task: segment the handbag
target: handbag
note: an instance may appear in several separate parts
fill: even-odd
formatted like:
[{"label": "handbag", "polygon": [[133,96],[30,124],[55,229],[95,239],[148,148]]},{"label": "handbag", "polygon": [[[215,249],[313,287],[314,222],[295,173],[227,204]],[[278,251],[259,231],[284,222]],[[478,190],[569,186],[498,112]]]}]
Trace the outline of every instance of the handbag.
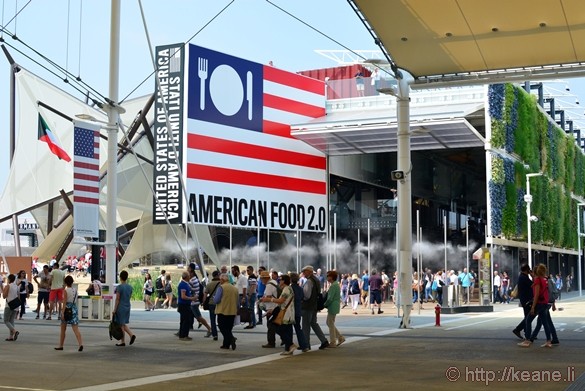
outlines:
[{"label": "handbag", "polygon": [[109,325],[109,332],[110,340],[112,340],[112,338],[117,340],[121,340],[123,336],[123,332],[122,327],[116,320],[116,316],[114,315]]},{"label": "handbag", "polygon": [[73,319],[73,308],[72,308],[75,303],[77,299],[77,291],[75,291],[73,302],[70,302],[66,303],[66,307],[64,308],[63,315],[63,320],[68,321],[74,320]]},{"label": "handbag", "polygon": [[21,306],[21,302],[19,298],[17,296],[16,298],[12,300],[7,303],[9,307],[11,310],[15,310],[19,307]]},{"label": "handbag", "polygon": [[294,299],[294,295],[289,301],[288,303],[283,310],[280,310],[276,316],[272,319],[272,322],[277,325],[282,325],[286,311],[289,306],[293,300]]},{"label": "handbag", "polygon": [[215,286],[211,293],[207,296],[203,302],[202,306],[204,310],[209,310],[209,304],[210,300],[217,288],[220,284],[219,283],[215,285]]},{"label": "handbag", "polygon": [[517,284],[511,292],[510,295],[511,298],[517,298],[518,296],[518,286]]}]

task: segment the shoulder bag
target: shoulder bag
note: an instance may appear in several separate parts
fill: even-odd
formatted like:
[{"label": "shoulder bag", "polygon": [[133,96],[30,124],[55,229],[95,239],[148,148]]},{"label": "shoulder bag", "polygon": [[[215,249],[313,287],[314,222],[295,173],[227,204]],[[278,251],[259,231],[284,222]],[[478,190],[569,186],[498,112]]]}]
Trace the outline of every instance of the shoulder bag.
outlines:
[{"label": "shoulder bag", "polygon": [[272,323],[276,324],[277,325],[282,325],[286,311],[291,303],[294,299],[294,292],[287,304],[283,310],[279,311],[272,321]]},{"label": "shoulder bag", "polygon": [[217,288],[217,287],[221,284],[217,283],[211,293],[207,296],[203,302],[202,306],[204,310],[209,310],[209,304],[210,300]]},{"label": "shoulder bag", "polygon": [[16,298],[12,300],[7,303],[9,307],[11,310],[15,310],[19,307],[21,306],[21,302],[18,296]]}]

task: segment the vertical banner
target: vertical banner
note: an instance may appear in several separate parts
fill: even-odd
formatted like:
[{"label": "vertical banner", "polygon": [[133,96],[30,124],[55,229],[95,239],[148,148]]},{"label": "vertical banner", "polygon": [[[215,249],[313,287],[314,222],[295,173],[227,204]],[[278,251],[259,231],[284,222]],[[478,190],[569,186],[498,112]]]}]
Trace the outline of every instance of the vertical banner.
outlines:
[{"label": "vertical banner", "polygon": [[99,140],[99,126],[84,122],[74,121],[74,155],[73,159],[74,163],[73,175],[74,231],[74,236],[79,236],[95,238],[99,237],[99,203],[100,181]]},{"label": "vertical banner", "polygon": [[183,163],[183,108],[184,48],[183,44],[174,44],[156,47],[156,55],[157,73],[154,130],[154,157],[153,184],[154,188],[153,207],[153,224],[166,224],[167,220],[172,224],[178,224],[182,222],[183,216],[183,198],[179,170]]}]

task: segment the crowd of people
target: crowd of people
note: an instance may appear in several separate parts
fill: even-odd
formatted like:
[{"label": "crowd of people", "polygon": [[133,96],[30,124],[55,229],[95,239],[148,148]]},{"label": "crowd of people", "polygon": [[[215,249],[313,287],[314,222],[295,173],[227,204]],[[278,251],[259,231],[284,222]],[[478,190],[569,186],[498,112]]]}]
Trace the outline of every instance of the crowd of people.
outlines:
[{"label": "crowd of people", "polygon": [[[251,265],[242,273],[239,266],[234,264],[228,272],[227,264],[212,272],[210,281],[198,278],[196,264],[192,263],[183,273],[177,287],[177,309],[179,313],[179,330],[175,335],[182,341],[192,340],[188,333],[196,327],[206,327],[205,337],[218,341],[221,333],[221,349],[235,350],[237,338],[233,334],[233,327],[244,324],[243,330],[251,329],[266,322],[267,327],[265,348],[277,348],[277,334],[284,349],[281,355],[291,355],[297,349],[305,352],[311,349],[311,330],[320,342],[319,349],[334,348],[342,344],[346,339],[335,325],[336,316],[349,304],[354,315],[360,306],[369,309],[372,315],[383,313],[382,304],[390,300],[396,303],[398,288],[398,273],[388,276],[385,271],[363,270],[361,278],[354,274],[340,274],[333,269],[325,273],[307,264],[299,273],[291,272],[283,273],[260,266],[256,272]],[[533,272],[527,265],[523,265],[516,286],[517,294],[512,294],[514,284],[506,272],[494,271],[493,286],[494,302],[508,303],[513,296],[518,298],[524,311],[524,318],[512,332],[522,340],[519,346],[528,347],[533,343],[542,325],[547,339],[543,347],[549,347],[559,343],[549,310],[553,310],[563,288],[563,279],[560,274],[547,276],[546,267],[540,263]],[[83,351],[82,338],[78,327],[77,300],[78,293],[73,286],[74,278],[55,260],[52,265],[45,265],[35,273],[33,279],[38,287],[36,318],[42,317],[51,320],[54,313],[61,322],[61,331],[57,350],[63,350],[67,325],[71,325],[78,342],[78,350]],[[443,305],[443,288],[461,285],[464,300],[468,302],[477,278],[476,274],[464,268],[461,272],[426,269],[421,275],[414,271],[411,281],[413,302],[436,302]],[[22,269],[19,273],[9,275],[1,288],[6,303],[4,311],[4,322],[10,332],[5,341],[16,341],[20,333],[15,326],[15,319],[22,319],[29,290],[26,272]],[[162,308],[169,308],[173,301],[173,285],[170,273],[162,270],[154,281],[148,271],[144,275],[143,292],[146,311],[154,310],[160,302]],[[122,270],[116,292],[116,301],[112,316],[121,326],[131,345],[136,341],[136,336],[129,327],[132,291],[132,286],[128,284],[128,272]],[[329,333],[327,338],[318,321],[316,316],[320,310],[327,310],[326,323]],[[93,281],[87,293],[99,294],[101,283]],[[568,292],[573,279],[568,275],[564,287]],[[123,348],[126,344],[124,335],[116,345]],[[201,308],[209,312],[209,321],[202,315]],[[532,330],[532,322],[536,317],[538,325]]]}]

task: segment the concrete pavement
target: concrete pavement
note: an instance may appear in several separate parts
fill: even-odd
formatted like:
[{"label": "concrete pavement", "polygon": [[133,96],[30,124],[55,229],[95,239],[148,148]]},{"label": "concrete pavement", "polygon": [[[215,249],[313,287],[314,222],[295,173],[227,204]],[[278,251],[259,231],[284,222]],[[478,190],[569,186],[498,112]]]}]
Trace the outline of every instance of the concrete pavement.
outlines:
[{"label": "concrete pavement", "polygon": [[[494,313],[442,315],[442,327],[434,327],[434,305],[425,304],[423,310],[413,309],[411,329],[397,329],[400,321],[390,304],[385,305],[383,315],[371,315],[364,309],[354,316],[347,307],[337,319],[337,326],[348,340],[336,349],[317,350],[317,338],[312,334],[313,351],[306,353],[296,352],[293,357],[280,356],[281,349],[264,349],[260,346],[266,342],[266,327],[244,330],[242,325],[234,329],[238,342],[236,351],[219,350],[219,342],[204,337],[204,330],[192,331],[193,341],[181,342],[172,334],[178,329],[178,313],[174,310],[143,311],[141,303],[136,303],[131,316],[131,327],[137,336],[136,345],[120,348],[108,339],[107,323],[83,321],[80,326],[84,341],[84,352],[78,352],[73,332],[68,329],[64,352],[55,351],[59,336],[59,322],[35,320],[31,312],[16,324],[21,336],[16,342],[2,342],[1,388],[27,390],[159,390],[163,387],[171,390],[228,389],[256,390],[289,389],[281,382],[292,382],[302,390],[316,387],[321,390],[360,390],[387,387],[400,389],[421,388],[425,390],[466,390],[476,386],[502,390],[523,390],[530,387],[540,390],[564,390],[585,371],[583,358],[585,322],[585,299],[566,293],[559,305],[565,309],[552,315],[562,344],[552,349],[540,348],[538,343],[530,348],[520,348],[515,344],[520,341],[510,332],[520,319],[522,312],[515,304],[494,306]],[[320,313],[318,321],[326,334],[325,315]],[[536,379],[557,374],[561,381]],[[538,342],[545,340],[542,331]]]}]

